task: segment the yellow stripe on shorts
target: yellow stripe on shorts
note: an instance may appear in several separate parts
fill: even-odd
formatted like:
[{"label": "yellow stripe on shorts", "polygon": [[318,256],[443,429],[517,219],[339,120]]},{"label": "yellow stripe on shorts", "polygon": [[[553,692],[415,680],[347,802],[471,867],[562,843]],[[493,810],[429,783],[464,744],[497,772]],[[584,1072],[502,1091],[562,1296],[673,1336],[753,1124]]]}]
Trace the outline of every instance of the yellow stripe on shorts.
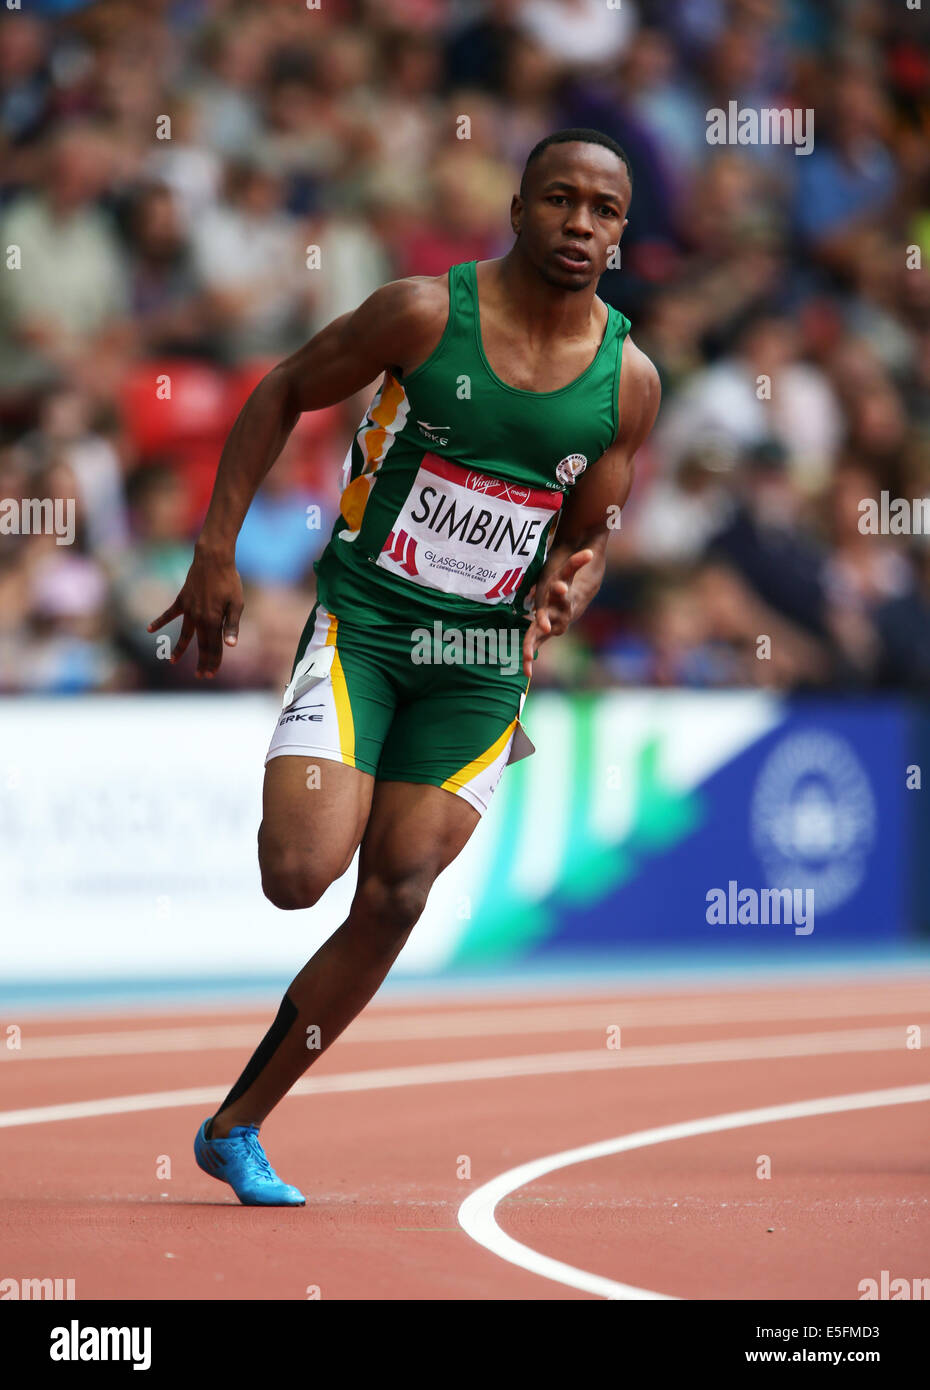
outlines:
[{"label": "yellow stripe on shorts", "polygon": [[515,729],[517,721],[516,717],[493,744],[484,752],[442,783],[442,789],[454,792],[467,785],[488,768],[502,752]]},{"label": "yellow stripe on shorts", "polygon": [[329,614],[329,628],[326,638],[326,645],[336,648],[331,671],[331,679],[336,709],[341,759],[344,764],[355,767],[355,741],[354,722],[345,677],[337,647],[338,618]]}]

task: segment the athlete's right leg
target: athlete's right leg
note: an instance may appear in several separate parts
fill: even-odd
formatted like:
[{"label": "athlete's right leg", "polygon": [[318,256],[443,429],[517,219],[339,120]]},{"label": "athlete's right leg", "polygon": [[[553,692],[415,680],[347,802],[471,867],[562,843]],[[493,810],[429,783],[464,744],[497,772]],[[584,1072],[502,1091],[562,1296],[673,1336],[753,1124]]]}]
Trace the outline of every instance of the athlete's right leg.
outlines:
[{"label": "athlete's right leg", "polygon": [[[259,858],[263,891],[272,903],[285,910],[311,907],[350,866],[368,821],[375,781],[373,776],[331,759],[307,756],[277,756],[266,764],[263,800],[263,818],[259,831]],[[234,1126],[254,1123],[256,1096],[262,1094],[262,1074],[282,1043],[297,1013],[293,981],[282,1001],[274,1021],[209,1125],[208,1138],[224,1138]]]},{"label": "athlete's right leg", "polygon": [[315,904],[330,885],[342,876],[351,864],[367,824],[375,781],[372,775],[339,762],[309,755],[275,757],[266,765],[263,798],[263,818],[258,832],[259,858],[263,893],[277,907],[289,910],[306,908]]},{"label": "athlete's right leg", "polygon": [[[368,823],[380,752],[397,703],[379,634],[348,629],[321,604],[315,605],[302,634],[290,682],[266,759],[262,822],[259,832],[259,858],[263,891],[277,907],[291,910],[311,907],[349,867]],[[223,1139],[234,1126],[253,1123],[259,1096],[264,1096],[268,1065],[282,1047],[297,1012],[291,984],[266,1035],[207,1127],[206,1139]]]},{"label": "athlete's right leg", "polygon": [[423,909],[432,882],[465,846],[479,820],[479,812],[467,801],[437,786],[379,781],[362,842],[357,890],[346,922],[328,938],[290,984],[273,1025],[215,1117],[208,1138],[224,1138],[234,1126],[260,1126],[268,1114],[314,1061],[329,1047],[376,993]]}]

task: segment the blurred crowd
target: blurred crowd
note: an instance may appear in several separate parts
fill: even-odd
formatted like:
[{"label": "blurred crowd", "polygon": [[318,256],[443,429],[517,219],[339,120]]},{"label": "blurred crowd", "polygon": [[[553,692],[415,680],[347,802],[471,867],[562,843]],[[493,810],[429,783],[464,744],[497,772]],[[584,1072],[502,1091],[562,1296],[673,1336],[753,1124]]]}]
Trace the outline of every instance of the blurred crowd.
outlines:
[{"label": "blurred crowd", "polygon": [[[145,624],[169,605],[183,582],[225,434],[249,391],[268,367],[387,280],[504,254],[512,244],[508,208],[530,148],[563,126],[594,126],[623,144],[634,168],[634,196],[619,269],[605,273],[598,292],[632,318],[634,339],[658,365],[664,400],[655,434],[639,457],[634,493],[610,542],[607,578],[598,599],[571,634],[542,648],[538,684],[925,690],[930,683],[930,536],[863,534],[861,500],[930,494],[930,12],[880,0],[326,0],[315,9],[301,0],[37,0],[0,18],[0,499],[74,498],[75,543],[20,533],[0,514],[0,692],[177,689],[193,683],[193,659],[171,668]],[[224,663],[218,685],[281,688],[313,596],[313,567],[337,511],[341,461],[372,389],[330,410],[304,416],[246,519],[236,557],[247,595],[240,647]],[[707,143],[707,111],[737,107],[814,110],[814,149]]]}]

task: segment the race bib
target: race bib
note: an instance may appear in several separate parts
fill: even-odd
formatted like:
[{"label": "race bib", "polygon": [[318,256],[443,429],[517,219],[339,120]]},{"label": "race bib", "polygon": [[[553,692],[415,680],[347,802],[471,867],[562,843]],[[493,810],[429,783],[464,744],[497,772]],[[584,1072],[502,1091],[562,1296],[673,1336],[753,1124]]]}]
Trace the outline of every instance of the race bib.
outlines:
[{"label": "race bib", "polygon": [[520,585],[562,500],[562,493],[502,481],[427,452],[422,459],[417,476],[378,557],[376,564],[416,584],[490,605],[509,601]]}]

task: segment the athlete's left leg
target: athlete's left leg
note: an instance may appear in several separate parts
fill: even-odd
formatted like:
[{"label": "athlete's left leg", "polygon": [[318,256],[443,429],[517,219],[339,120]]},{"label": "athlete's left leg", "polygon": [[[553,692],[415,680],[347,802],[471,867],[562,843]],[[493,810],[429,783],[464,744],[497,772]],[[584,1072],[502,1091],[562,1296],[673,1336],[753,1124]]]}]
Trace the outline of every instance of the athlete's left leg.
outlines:
[{"label": "athlete's left leg", "polygon": [[379,780],[375,786],[369,820],[361,842],[357,888],[347,921],[325,942],[288,987],[282,1007],[289,1004],[285,1017],[280,1012],[272,1034],[263,1042],[234,1090],[247,1078],[247,1087],[215,1117],[217,1138],[239,1125],[259,1125],[318,1056],[327,1049],[376,993],[421,914],[434,880],[461,851],[480,820],[479,813],[465,798],[433,785]]}]

